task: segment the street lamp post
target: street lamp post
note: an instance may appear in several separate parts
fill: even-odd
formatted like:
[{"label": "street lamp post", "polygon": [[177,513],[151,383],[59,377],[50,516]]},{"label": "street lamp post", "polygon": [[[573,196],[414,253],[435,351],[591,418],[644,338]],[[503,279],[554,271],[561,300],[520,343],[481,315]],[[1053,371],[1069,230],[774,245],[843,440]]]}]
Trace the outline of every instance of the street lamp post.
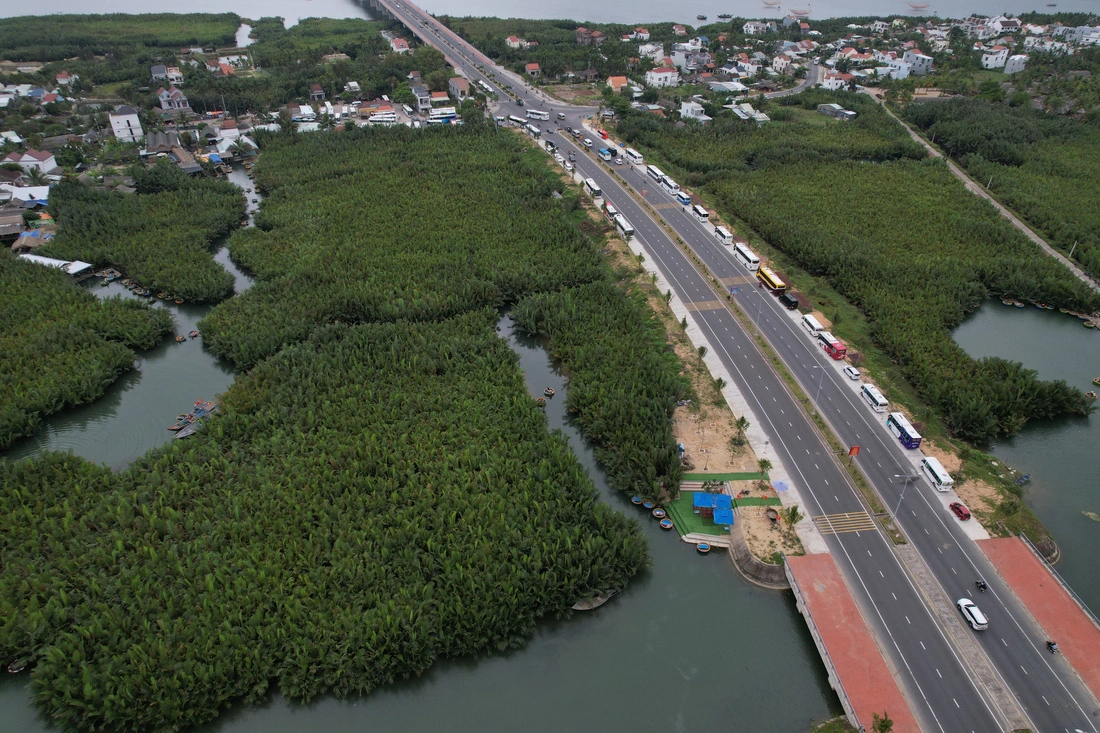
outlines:
[{"label": "street lamp post", "polygon": [[898,515],[905,491],[910,481],[918,479],[921,475],[918,473],[911,473],[913,474],[899,475],[895,475],[894,479],[904,479],[903,488],[896,508],[894,514],[895,518]]},{"label": "street lamp post", "polygon": [[818,402],[823,381],[824,371],[824,367],[815,364],[814,369],[820,370],[819,381],[815,394],[814,403],[814,414],[820,414],[818,406]]}]

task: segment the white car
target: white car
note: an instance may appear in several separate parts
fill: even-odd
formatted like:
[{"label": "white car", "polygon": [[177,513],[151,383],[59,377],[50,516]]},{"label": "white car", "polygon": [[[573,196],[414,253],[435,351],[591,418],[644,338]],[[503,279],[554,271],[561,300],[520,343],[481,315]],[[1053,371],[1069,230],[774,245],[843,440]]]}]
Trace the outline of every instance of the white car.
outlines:
[{"label": "white car", "polygon": [[554,153],[554,158],[559,164],[564,163],[564,157],[559,153]]},{"label": "white car", "polygon": [[572,172],[574,169],[574,165],[570,162],[566,161],[564,165],[565,169],[569,172]]},{"label": "white car", "polygon": [[586,148],[591,149],[593,145],[593,141],[589,138],[585,137],[583,141],[583,144]]},{"label": "white car", "polygon": [[988,620],[974,602],[967,598],[962,598],[957,601],[957,606],[967,622],[973,630],[984,630],[988,628]]},{"label": "white car", "polygon": [[850,379],[854,381],[860,381],[861,375],[858,369],[852,366],[845,366],[843,369],[843,373]]}]

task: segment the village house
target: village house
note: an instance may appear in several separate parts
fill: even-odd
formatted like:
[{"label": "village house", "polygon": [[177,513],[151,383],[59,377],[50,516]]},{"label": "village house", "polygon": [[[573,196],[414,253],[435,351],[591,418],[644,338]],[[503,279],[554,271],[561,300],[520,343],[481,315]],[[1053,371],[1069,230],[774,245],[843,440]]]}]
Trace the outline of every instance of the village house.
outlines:
[{"label": "village house", "polygon": [[933,59],[929,56],[922,54],[919,49],[913,49],[905,52],[902,60],[910,65],[910,74],[914,76],[926,76],[932,72],[933,64]]},{"label": "village house", "polygon": [[628,78],[625,76],[610,76],[606,81],[606,85],[618,94],[628,83]]},{"label": "village house", "polygon": [[1021,22],[1015,18],[1008,18],[1002,15],[992,18],[989,23],[990,26],[993,30],[995,35],[1009,34],[1018,32],[1021,28]]},{"label": "village house", "polygon": [[171,85],[167,90],[163,87],[160,87],[157,92],[158,101],[162,110],[175,112],[177,111],[190,112],[191,110],[188,99],[180,90]]},{"label": "village house", "polygon": [[674,68],[670,66],[663,66],[647,71],[645,75],[645,82],[648,87],[653,88],[676,86],[680,84],[680,79],[678,71]]},{"label": "village house", "polygon": [[140,141],[145,135],[139,119],[137,110],[129,106],[124,105],[117,108],[114,113],[109,114],[109,119],[115,138],[124,143],[135,143]]},{"label": "village house", "polygon": [[648,29],[640,27],[636,27],[631,35],[634,40],[643,41],[647,41],[651,38]]},{"label": "village house", "polygon": [[319,101],[325,99],[326,95],[320,83],[311,83],[309,90],[309,101]]},{"label": "village house", "polygon": [[393,53],[405,54],[409,53],[410,50],[408,42],[402,38],[396,37],[390,40],[390,46]]},{"label": "village house", "polygon": [[878,20],[872,24],[871,29],[874,33],[884,33],[890,29],[890,24],[882,20]]},{"label": "village house", "polygon": [[541,71],[540,67],[538,63],[528,63],[525,67],[525,71],[527,75],[533,78],[537,78],[541,75]]},{"label": "village house", "polygon": [[448,104],[450,102],[450,98],[447,92],[439,91],[429,93],[431,97],[430,101],[432,105]]},{"label": "village house", "polygon": [[647,43],[639,45],[639,55],[657,62],[664,57],[664,48],[662,44],[653,44]]},{"label": "village house", "polygon": [[771,68],[779,73],[786,73],[788,68],[790,67],[791,59],[785,54],[778,54],[773,58]]},{"label": "village house", "polygon": [[674,24],[672,28],[674,34],[678,36],[687,36],[687,31],[685,26],[678,24]]},{"label": "village house", "polygon": [[513,35],[506,38],[505,42],[508,47],[514,49],[525,48],[529,45],[527,41]]},{"label": "village house", "polygon": [[823,88],[832,91],[847,89],[850,83],[855,77],[849,73],[826,73],[824,80],[819,84]]},{"label": "village house", "polygon": [[1008,56],[1008,49],[1000,44],[986,50],[982,57],[981,62],[982,68],[989,69],[1000,68],[1005,66]]},{"label": "village house", "polygon": [[411,91],[416,100],[416,106],[417,110],[422,112],[431,109],[431,96],[425,87],[418,85],[410,87]]},{"label": "village house", "polygon": [[470,97],[470,85],[468,80],[463,77],[457,76],[451,78],[448,82],[448,87],[452,96],[457,100],[461,101]]},{"label": "village house", "polygon": [[31,149],[23,153],[10,153],[1,160],[0,163],[13,163],[18,165],[23,171],[28,173],[32,170],[38,170],[44,173],[51,171],[58,167],[56,161],[55,156],[50,152]]},{"label": "village house", "polygon": [[1004,73],[1009,75],[1017,73],[1026,69],[1027,62],[1029,58],[1026,54],[1017,54],[1009,57],[1006,62],[1004,70]]},{"label": "village house", "polygon": [[684,119],[693,119],[697,121],[701,124],[705,124],[713,119],[705,113],[702,104],[694,101],[685,101],[681,103],[680,116]]},{"label": "village house", "polygon": [[600,31],[596,30],[590,30],[583,26],[577,28],[575,34],[577,45],[601,45],[606,39],[606,35]]},{"label": "village house", "polygon": [[361,88],[359,82],[355,81],[348,81],[344,86],[344,92],[354,95],[358,96],[361,92]]},{"label": "village house", "polygon": [[817,111],[828,116],[841,120],[851,120],[856,117],[856,113],[845,109],[838,104],[835,103],[817,104]]},{"label": "village house", "polygon": [[63,86],[70,86],[79,79],[79,75],[71,74],[64,69],[55,76],[56,83]]}]

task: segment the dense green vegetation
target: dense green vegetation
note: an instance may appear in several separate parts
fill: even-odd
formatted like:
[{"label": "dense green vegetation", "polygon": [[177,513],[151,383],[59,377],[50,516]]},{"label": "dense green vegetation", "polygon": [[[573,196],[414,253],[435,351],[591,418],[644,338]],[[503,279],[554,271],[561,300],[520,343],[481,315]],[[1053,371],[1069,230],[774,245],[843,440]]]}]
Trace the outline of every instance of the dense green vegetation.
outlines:
[{"label": "dense green vegetation", "polygon": [[1100,210],[1095,203],[1100,200],[1100,182],[1095,174],[1100,166],[1100,125],[1064,118],[1025,108],[1010,108],[978,100],[952,100],[944,103],[907,105],[905,118],[960,162],[981,184],[986,184],[1008,206],[1014,209],[1044,233],[1050,242],[1066,253],[1073,247],[1073,256],[1092,277],[1100,277]]},{"label": "dense green vegetation", "polygon": [[131,368],[135,357],[134,349],[150,349],[171,327],[171,318],[167,311],[150,309],[136,301],[114,299],[103,301],[72,283],[67,273],[22,260],[8,253],[0,254],[0,362],[0,449],[6,449],[18,438],[35,432],[44,417],[68,407],[95,400],[121,373]]},{"label": "dense green vegetation", "polygon": [[75,181],[64,182],[51,190],[50,209],[61,229],[55,239],[41,253],[66,259],[79,259],[99,265],[113,265],[144,286],[158,292],[163,290],[192,302],[215,302],[232,294],[233,277],[210,257],[211,242],[235,228],[246,214],[242,191],[233,184],[202,177],[191,178],[165,160],[152,168],[134,167],[137,193],[129,195],[93,189]]},{"label": "dense green vegetation", "polygon": [[189,14],[164,13],[135,15],[115,13],[94,15],[30,15],[0,19],[0,48],[5,59],[17,61],[54,61],[76,56],[87,58],[142,46],[175,49],[192,46],[232,46],[241,19],[234,13],[212,14],[199,13]]},{"label": "dense green vegetation", "polygon": [[[1089,410],[1083,394],[1063,383],[1045,383],[1020,365],[997,359],[971,360],[951,339],[950,330],[986,298],[1010,292],[1019,297],[1077,309],[1100,307],[1095,297],[1057,263],[1044,256],[987,205],[966,194],[941,163],[921,159],[898,126],[891,126],[884,113],[866,96],[813,92],[787,102],[808,109],[833,99],[860,114],[855,122],[818,124],[796,114],[787,122],[774,122],[761,128],[717,122],[705,128],[692,125],[682,129],[652,116],[634,115],[623,120],[618,128],[626,141],[651,153],[684,181],[701,191],[721,210],[742,220],[809,273],[823,276],[867,315],[873,338],[929,403],[939,409],[952,433],[976,442],[1015,432],[1028,419]],[[835,327],[844,336],[844,324]]]},{"label": "dense green vegetation", "polygon": [[641,297],[627,298],[619,287],[605,280],[575,288],[530,296],[519,302],[513,313],[519,328],[547,339],[551,354],[569,370],[568,410],[576,414],[587,438],[592,442],[614,488],[627,492],[657,498],[659,486],[667,486],[673,495],[677,492],[682,471],[671,430],[670,414],[689,387],[681,373],[679,361],[671,351],[667,352],[663,327]]},{"label": "dense green vegetation", "polygon": [[201,324],[207,346],[245,369],[289,343],[305,339],[317,324],[339,321],[353,323],[403,319],[432,320],[486,306],[500,306],[532,293],[592,281],[604,275],[594,247],[566,217],[568,204],[550,195],[562,185],[547,169],[543,158],[510,134],[484,129],[443,128],[421,130],[364,128],[335,135],[278,136],[262,144],[264,152],[253,171],[257,187],[268,195],[252,229],[237,231],[228,243],[234,261],[253,272],[259,280],[248,292],[217,307]]},{"label": "dense green vegetation", "polygon": [[181,729],[210,719],[234,700],[262,701],[272,684],[292,700],[305,701],[323,693],[354,695],[425,670],[437,659],[515,647],[531,635],[538,617],[567,614],[576,599],[623,585],[648,562],[638,525],[604,504],[561,436],[546,432],[545,420],[527,393],[515,356],[494,331],[495,311],[480,311],[433,324],[330,325],[316,330],[309,342],[290,347],[240,379],[223,398],[224,415],[188,442],[173,442],[117,474],[78,458],[56,454],[19,462],[0,462],[0,534],[4,561],[0,575],[0,659],[32,656],[35,701],[50,719],[81,730]]}]

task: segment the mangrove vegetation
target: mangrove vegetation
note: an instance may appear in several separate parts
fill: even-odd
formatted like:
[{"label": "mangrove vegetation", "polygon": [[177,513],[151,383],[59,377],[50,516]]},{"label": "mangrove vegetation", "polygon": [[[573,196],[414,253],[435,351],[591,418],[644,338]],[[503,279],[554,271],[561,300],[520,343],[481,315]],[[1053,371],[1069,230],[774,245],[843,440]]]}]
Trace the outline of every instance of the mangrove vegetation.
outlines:
[{"label": "mangrove vegetation", "polygon": [[[938,409],[953,434],[977,442],[1016,432],[1029,419],[1089,411],[1088,401],[1080,391],[1061,382],[1043,382],[1019,364],[998,359],[971,360],[951,339],[950,330],[989,297],[1004,295],[1079,310],[1100,308],[1099,300],[1062,266],[1044,255],[987,204],[967,193],[941,162],[923,159],[923,154],[872,100],[863,95],[810,92],[786,100],[775,121],[761,128],[717,120],[707,127],[691,124],[679,130],[673,123],[650,115],[631,114],[618,125],[624,139],[668,166],[669,172],[707,197],[723,214],[742,221],[801,268],[826,280],[867,316],[871,336],[927,402]],[[854,122],[833,122],[811,110],[824,101],[836,101],[859,114]],[[844,336],[844,323],[835,327]]]}]

